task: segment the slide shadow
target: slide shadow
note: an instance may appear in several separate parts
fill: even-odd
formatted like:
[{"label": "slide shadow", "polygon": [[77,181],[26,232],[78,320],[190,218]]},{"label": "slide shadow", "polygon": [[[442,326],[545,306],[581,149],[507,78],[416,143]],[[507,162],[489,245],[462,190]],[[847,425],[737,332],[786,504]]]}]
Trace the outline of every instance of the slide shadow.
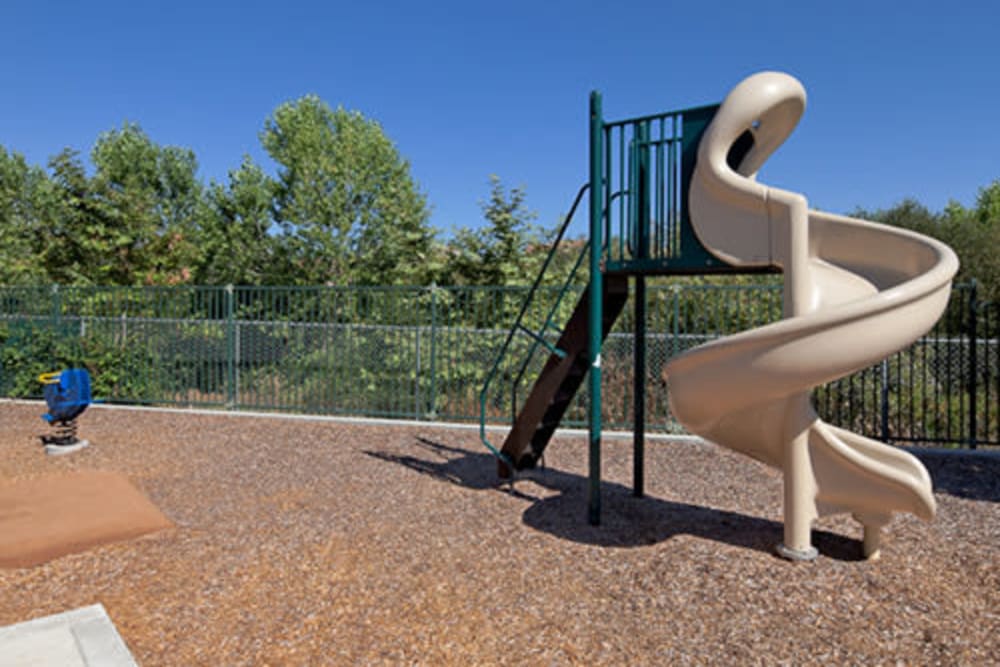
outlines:
[{"label": "slide shadow", "polygon": [[946,451],[938,450],[922,450],[915,448],[906,450],[914,454],[926,467],[931,476],[935,491],[970,500],[993,502],[1000,502],[1000,452],[990,452],[959,450]]},{"label": "slide shadow", "polygon": [[[474,453],[418,437],[415,442],[416,454],[408,455],[366,450],[366,455],[403,466],[441,481],[476,490],[496,490],[509,493],[530,503],[521,517],[526,525],[566,540],[599,546],[634,547],[656,544],[678,535],[690,535],[774,555],[774,546],[782,541],[783,525],[779,522],[729,511],[646,496],[638,499],[627,486],[606,481],[602,483],[602,509],[601,524],[593,527],[587,520],[587,477],[550,468],[530,471],[521,477],[556,493],[537,497],[523,490],[531,486],[516,482],[513,487],[497,479],[495,458],[487,453]],[[860,541],[822,530],[813,530],[813,543],[823,555],[840,560],[861,560]]]}]

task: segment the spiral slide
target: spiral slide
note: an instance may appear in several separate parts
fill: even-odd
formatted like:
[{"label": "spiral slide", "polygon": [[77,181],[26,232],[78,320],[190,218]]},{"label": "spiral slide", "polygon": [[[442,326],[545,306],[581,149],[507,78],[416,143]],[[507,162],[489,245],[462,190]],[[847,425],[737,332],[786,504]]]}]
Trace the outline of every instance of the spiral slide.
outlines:
[{"label": "spiral slide", "polygon": [[936,511],[930,477],[921,463],[909,453],[822,422],[808,399],[812,388],[868,367],[912,343],[932,327],[945,309],[959,261],[949,247],[930,238],[901,229],[809,209],[804,196],[758,183],[756,176],[761,165],[792,132],[805,108],[806,92],[797,80],[784,73],[762,72],[743,81],[727,96],[701,141],[689,196],[691,222],[701,242],[720,259],[740,267],[779,266],[784,274],[784,320],[703,345],[673,359],[666,368],[672,413],[689,431],[784,471],[784,540],[777,553],[792,560],[809,560],[817,556],[810,537],[812,521],[822,515],[851,512],[863,526],[864,557],[878,557],[881,530],[895,511],[907,511],[929,521]]}]

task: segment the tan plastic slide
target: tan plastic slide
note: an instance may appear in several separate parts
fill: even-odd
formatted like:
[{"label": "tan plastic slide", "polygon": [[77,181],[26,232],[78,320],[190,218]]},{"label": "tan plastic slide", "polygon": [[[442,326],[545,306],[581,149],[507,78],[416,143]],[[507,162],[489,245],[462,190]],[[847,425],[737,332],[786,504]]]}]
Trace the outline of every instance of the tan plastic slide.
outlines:
[{"label": "tan plastic slide", "polygon": [[699,145],[698,160],[689,194],[692,225],[703,244],[717,257],[737,266],[780,266],[784,274],[784,320],[697,347],[672,360],[667,368],[672,413],[687,429],[707,439],[781,469],[784,476],[784,542],[776,548],[786,559],[809,560],[817,556],[810,537],[812,521],[822,515],[851,512],[864,527],[863,552],[868,559],[879,556],[881,530],[895,511],[905,511],[930,520],[936,509],[930,477],[921,463],[909,453],[821,422],[810,403],[810,389],[873,365],[919,338],[933,326],[945,309],[959,261],[949,247],[930,238],[901,229],[809,209],[804,196],[761,184],[755,179],[760,166],[792,132],[805,108],[806,94],[799,81],[784,73],[764,72],[745,79],[728,94]]}]

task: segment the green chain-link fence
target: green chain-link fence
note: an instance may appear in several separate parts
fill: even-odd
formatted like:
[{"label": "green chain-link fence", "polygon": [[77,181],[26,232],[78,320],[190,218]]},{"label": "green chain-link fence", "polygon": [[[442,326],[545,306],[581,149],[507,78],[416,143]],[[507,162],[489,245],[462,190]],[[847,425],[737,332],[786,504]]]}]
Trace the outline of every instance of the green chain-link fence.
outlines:
[{"label": "green chain-link fence", "polygon": [[[41,397],[37,374],[73,365],[86,366],[93,374],[95,394],[109,402],[471,421],[479,418],[478,392],[526,292],[521,288],[455,287],[394,288],[326,287],[18,288],[0,288],[0,396]],[[816,390],[817,407],[827,420],[888,441],[949,443],[957,445],[998,444],[998,321],[996,305],[978,302],[974,286],[957,286],[946,316],[932,333],[884,363]],[[651,285],[648,292],[647,421],[649,430],[680,431],[669,415],[663,366],[675,353],[714,338],[779,319],[782,297],[778,286],[665,285]],[[605,423],[612,428],[629,428],[631,415],[633,326],[628,308],[603,350]],[[566,425],[584,425],[587,395],[582,391],[567,414]],[[509,406],[499,402],[491,416],[497,423],[510,419]]]}]

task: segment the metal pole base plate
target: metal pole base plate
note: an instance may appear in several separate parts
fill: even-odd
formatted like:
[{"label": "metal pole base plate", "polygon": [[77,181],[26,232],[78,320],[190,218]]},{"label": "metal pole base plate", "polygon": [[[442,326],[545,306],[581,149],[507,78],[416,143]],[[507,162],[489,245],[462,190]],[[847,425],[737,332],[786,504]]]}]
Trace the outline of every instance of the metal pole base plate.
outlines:
[{"label": "metal pole base plate", "polygon": [[89,441],[85,440],[77,440],[76,442],[69,444],[46,444],[44,447],[46,454],[50,456],[59,456],[68,454],[80,450],[90,445]]},{"label": "metal pole base plate", "polygon": [[796,549],[790,548],[782,544],[778,544],[775,548],[776,553],[780,556],[788,560],[799,562],[804,561],[811,561],[816,559],[818,555],[818,550],[814,547],[810,546],[805,549]]}]

